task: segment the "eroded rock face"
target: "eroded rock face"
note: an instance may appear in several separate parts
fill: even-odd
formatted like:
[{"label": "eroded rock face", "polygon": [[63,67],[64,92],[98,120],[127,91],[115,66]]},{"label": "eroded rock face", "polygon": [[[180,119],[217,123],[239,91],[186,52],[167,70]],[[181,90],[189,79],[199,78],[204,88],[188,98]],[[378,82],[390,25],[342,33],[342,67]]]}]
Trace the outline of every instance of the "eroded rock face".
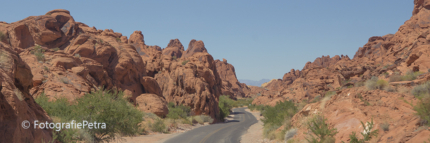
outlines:
[{"label": "eroded rock face", "polygon": [[[165,103],[165,98],[161,96],[160,89],[154,84],[155,80],[147,79],[146,65],[143,61],[141,56],[134,45],[142,45],[146,47],[144,42],[142,33],[139,31],[134,32],[129,40],[120,33],[115,32],[111,29],[98,30],[94,27],[89,27],[81,22],[75,22],[69,11],[59,9],[48,12],[46,15],[38,16],[32,16],[20,21],[12,23],[2,23],[0,30],[7,35],[7,40],[3,40],[8,44],[16,51],[29,66],[33,75],[34,75],[32,84],[34,87],[30,89],[30,93],[35,97],[43,93],[53,101],[58,97],[66,97],[70,102],[93,90],[102,89],[115,89],[123,91],[130,101],[134,102],[138,96],[148,93],[152,93],[159,96],[160,103]],[[36,57],[35,48],[43,49],[41,53],[42,56]],[[161,112],[158,115],[162,116],[168,112]],[[168,107],[164,104],[162,106]]]},{"label": "eroded rock face", "polygon": [[163,60],[164,69],[154,76],[161,88],[164,96],[168,102],[173,102],[176,104],[181,104],[190,106],[194,114],[206,114],[215,119],[219,118],[218,100],[221,93],[221,80],[216,68],[215,62],[210,54],[206,53],[196,53],[191,56],[186,58],[182,58],[177,61],[172,61],[168,64],[167,60]]},{"label": "eroded rock face", "polygon": [[230,97],[231,98],[236,99],[234,98],[241,97],[239,98],[245,97],[245,94],[242,89],[243,89],[242,85],[241,84],[237,79],[234,67],[232,66],[234,65],[229,64],[226,59],[223,59],[223,61],[217,60],[215,60],[216,65],[217,69],[218,72],[222,81],[222,95],[229,95]]},{"label": "eroded rock face", "polygon": [[[370,122],[373,118],[374,125],[374,129],[379,129],[378,136],[378,142],[422,142],[426,140],[430,134],[429,130],[417,130],[420,121],[419,117],[415,116],[413,108],[410,104],[406,103],[402,99],[413,102],[417,100],[412,96],[378,90],[368,91],[364,88],[358,88],[346,89],[328,99],[315,103],[308,104],[292,118],[292,123],[295,127],[299,127],[295,139],[304,139],[306,135],[304,134],[307,130],[303,120],[307,120],[317,113],[321,113],[326,118],[330,128],[336,128],[338,132],[335,136],[336,142],[348,142],[350,133],[354,132],[359,133],[364,131],[360,121],[364,122]],[[384,132],[381,128],[381,124],[389,124],[389,130]],[[363,100],[367,101],[371,105],[367,105]]]},{"label": "eroded rock face", "polygon": [[[0,108],[0,140],[3,142],[32,142],[41,143],[43,141],[52,141],[52,130],[44,129],[35,129],[33,124],[35,120],[42,122],[48,121],[49,122],[53,122],[42,108],[37,104],[35,102],[29,91],[33,86],[33,76],[29,67],[19,56],[13,49],[4,43],[0,41]],[[24,129],[20,124],[25,120],[29,121],[31,124],[30,128]]]}]

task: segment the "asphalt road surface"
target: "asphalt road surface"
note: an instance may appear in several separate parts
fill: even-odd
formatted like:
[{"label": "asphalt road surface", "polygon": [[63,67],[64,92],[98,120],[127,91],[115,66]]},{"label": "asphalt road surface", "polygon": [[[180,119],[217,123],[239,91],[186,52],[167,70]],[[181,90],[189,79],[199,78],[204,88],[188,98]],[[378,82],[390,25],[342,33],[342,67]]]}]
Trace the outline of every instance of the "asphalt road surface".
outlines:
[{"label": "asphalt road surface", "polygon": [[258,122],[256,118],[250,113],[245,111],[246,108],[237,108],[229,115],[234,115],[233,120],[230,120],[226,123],[219,123],[201,127],[191,130],[176,136],[164,142],[166,143],[239,143],[241,135],[245,133],[250,126]]}]

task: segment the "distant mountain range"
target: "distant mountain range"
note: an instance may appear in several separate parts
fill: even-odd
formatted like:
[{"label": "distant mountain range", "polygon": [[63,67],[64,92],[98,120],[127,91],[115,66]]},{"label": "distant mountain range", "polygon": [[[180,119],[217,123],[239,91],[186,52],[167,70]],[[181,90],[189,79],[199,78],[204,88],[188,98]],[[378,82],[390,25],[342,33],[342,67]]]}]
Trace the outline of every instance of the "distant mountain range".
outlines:
[{"label": "distant mountain range", "polygon": [[239,79],[238,78],[239,82],[247,84],[247,85],[256,86],[260,87],[261,85],[262,84],[266,82],[268,82],[271,80],[269,79],[262,79],[258,81],[245,79]]}]

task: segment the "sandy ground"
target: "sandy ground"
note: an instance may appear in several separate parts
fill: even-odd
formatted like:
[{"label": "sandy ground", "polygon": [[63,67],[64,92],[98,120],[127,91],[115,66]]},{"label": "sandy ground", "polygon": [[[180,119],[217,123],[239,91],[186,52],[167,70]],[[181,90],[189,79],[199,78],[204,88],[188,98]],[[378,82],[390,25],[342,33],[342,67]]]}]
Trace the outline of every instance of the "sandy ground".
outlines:
[{"label": "sandy ground", "polygon": [[261,120],[260,111],[254,110],[256,111],[250,111],[249,109],[245,109],[245,111],[252,113],[254,116],[258,121],[258,123],[254,124],[251,126],[250,127],[245,134],[241,136],[241,143],[268,143],[277,142],[275,141],[271,141],[267,139],[264,139],[263,134],[263,123]]}]

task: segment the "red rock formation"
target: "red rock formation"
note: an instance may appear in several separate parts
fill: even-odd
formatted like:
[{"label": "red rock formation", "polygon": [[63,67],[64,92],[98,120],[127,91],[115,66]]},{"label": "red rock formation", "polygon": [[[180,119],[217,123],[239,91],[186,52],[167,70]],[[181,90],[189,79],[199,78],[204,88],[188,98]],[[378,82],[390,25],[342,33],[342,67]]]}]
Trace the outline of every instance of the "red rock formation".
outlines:
[{"label": "red rock formation", "polygon": [[217,60],[215,60],[216,65],[217,69],[218,72],[222,81],[222,95],[228,95],[231,97],[230,98],[234,99],[238,97],[245,97],[245,94],[242,89],[243,89],[242,85],[237,79],[234,67],[232,66],[234,65],[229,64],[226,59],[223,59],[223,61]]},{"label": "red rock formation", "polygon": [[[52,141],[52,130],[44,129],[35,129],[33,124],[35,120],[42,122],[48,121],[49,122],[53,122],[46,113],[34,100],[29,91],[33,86],[33,76],[29,67],[11,47],[4,43],[0,41],[0,108],[0,142],[32,142],[41,143],[43,141]],[[30,121],[30,128],[24,129],[21,125],[24,120]]]}]

